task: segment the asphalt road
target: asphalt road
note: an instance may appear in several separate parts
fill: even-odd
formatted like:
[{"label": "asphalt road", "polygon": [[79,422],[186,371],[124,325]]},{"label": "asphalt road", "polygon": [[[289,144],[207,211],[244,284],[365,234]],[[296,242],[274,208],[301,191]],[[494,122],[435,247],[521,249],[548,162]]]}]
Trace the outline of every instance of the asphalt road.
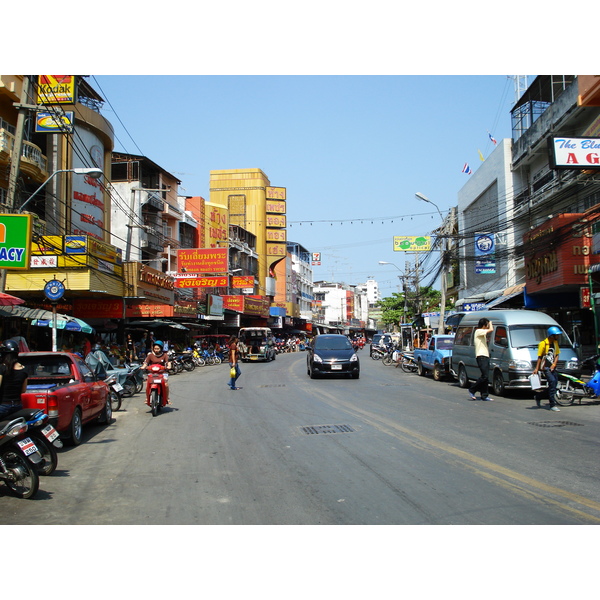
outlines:
[{"label": "asphalt road", "polygon": [[58,470],[51,476],[43,478],[36,499],[16,500],[0,485],[0,524],[132,524],[236,524],[399,524],[595,524],[600,522],[600,485],[597,466],[600,432],[600,403],[563,407],[559,413],[536,408],[532,399],[523,396],[473,402],[454,382],[437,382],[372,361],[365,350],[359,352],[362,370],[360,379],[308,379],[304,352],[280,355],[274,363],[242,365],[241,389],[233,392],[227,387],[228,365],[206,367],[170,378],[173,405],[153,419],[140,394],[126,400],[109,426],[91,425],[85,428],[83,445],[60,450]]}]

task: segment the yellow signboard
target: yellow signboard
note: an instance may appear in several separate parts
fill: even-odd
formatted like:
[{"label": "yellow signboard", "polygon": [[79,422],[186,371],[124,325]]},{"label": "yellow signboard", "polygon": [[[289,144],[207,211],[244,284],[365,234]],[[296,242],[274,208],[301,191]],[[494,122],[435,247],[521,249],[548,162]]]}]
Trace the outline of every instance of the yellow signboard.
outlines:
[{"label": "yellow signboard", "polygon": [[431,250],[431,236],[394,236],[393,241],[393,251],[418,252],[426,252]]},{"label": "yellow signboard", "polygon": [[75,104],[75,76],[71,75],[40,75],[38,78],[38,104]]},{"label": "yellow signboard", "polygon": [[286,188],[280,187],[272,187],[268,186],[265,190],[265,195],[266,199],[275,199],[286,200]]}]

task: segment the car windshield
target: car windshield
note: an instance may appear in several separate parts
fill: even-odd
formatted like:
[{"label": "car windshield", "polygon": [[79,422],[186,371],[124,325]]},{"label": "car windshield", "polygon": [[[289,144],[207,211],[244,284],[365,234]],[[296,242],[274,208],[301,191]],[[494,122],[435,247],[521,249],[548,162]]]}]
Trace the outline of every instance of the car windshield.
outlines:
[{"label": "car windshield", "polygon": [[453,347],[453,338],[441,338],[443,339],[439,339],[437,344],[437,348],[441,350],[451,350]]},{"label": "car windshield", "polygon": [[[510,326],[509,328],[511,343],[512,346],[517,348],[522,347],[538,347],[539,343],[547,337],[548,325],[520,325],[518,326]],[[563,333],[559,338],[559,346],[563,348],[572,348],[571,343],[567,335]]]},{"label": "car windshield", "polygon": [[326,338],[321,338],[317,337],[315,341],[315,350],[336,350],[353,349],[351,344],[348,339],[344,337]]}]

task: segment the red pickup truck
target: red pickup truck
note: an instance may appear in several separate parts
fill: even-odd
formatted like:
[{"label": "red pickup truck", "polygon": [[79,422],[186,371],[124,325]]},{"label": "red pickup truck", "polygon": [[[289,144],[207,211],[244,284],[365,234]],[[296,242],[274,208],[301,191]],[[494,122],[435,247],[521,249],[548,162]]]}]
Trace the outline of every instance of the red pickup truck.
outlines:
[{"label": "red pickup truck", "polygon": [[109,387],[103,380],[102,375],[96,376],[78,355],[65,352],[28,352],[19,354],[19,360],[24,366],[28,374],[27,391],[22,396],[23,408],[42,409],[48,414],[53,425],[73,446],[82,443],[82,425],[95,420],[101,423],[110,423],[112,416]]}]

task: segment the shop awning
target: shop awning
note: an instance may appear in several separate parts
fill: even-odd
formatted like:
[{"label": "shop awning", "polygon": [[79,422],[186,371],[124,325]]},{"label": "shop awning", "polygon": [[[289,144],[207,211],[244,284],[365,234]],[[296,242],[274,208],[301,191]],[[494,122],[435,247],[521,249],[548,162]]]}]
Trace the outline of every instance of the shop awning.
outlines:
[{"label": "shop awning", "polygon": [[171,321],[159,320],[151,320],[147,321],[134,321],[127,324],[127,325],[132,326],[143,326],[151,328],[166,327],[181,330],[188,330],[188,328],[183,325]]},{"label": "shop awning", "polygon": [[[20,306],[13,306],[9,307],[0,307],[0,316],[9,317],[17,317],[31,320],[31,325],[38,326],[52,327],[53,319],[53,312],[43,309],[22,307]],[[63,329],[70,331],[89,333],[94,333],[95,329],[82,320],[68,315],[56,313],[56,324],[57,329]]]},{"label": "shop awning", "polygon": [[518,284],[520,285],[512,286],[504,290],[503,294],[493,300],[485,305],[484,309],[492,308],[501,304],[523,293],[525,288],[525,284]]}]

